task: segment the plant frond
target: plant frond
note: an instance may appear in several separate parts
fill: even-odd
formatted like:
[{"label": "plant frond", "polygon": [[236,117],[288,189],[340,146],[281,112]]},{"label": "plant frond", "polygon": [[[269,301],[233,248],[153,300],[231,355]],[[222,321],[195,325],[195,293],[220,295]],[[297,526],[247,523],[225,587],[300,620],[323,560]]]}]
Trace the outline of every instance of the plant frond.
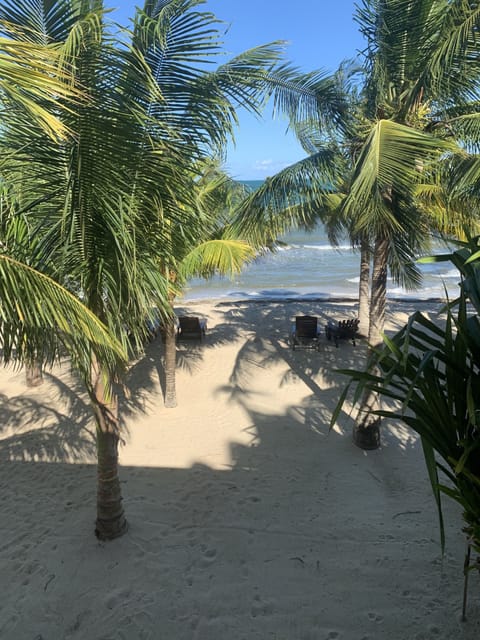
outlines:
[{"label": "plant frond", "polygon": [[[344,204],[345,211],[353,215],[359,211],[369,211],[377,214],[369,217],[374,218],[376,227],[385,219],[385,225],[395,222],[391,216],[389,204],[396,190],[406,195],[413,193],[424,169],[435,159],[440,157],[442,153],[460,151],[454,142],[441,140],[390,120],[380,120],[373,127],[364,145],[354,169],[349,193]],[[363,217],[368,221],[368,216]]]},{"label": "plant frond", "polygon": [[193,248],[184,258],[179,267],[179,273],[182,278],[187,279],[196,276],[204,278],[209,278],[216,274],[224,276],[232,276],[239,273],[247,262],[253,260],[255,256],[255,250],[247,243],[239,240],[223,239],[217,239],[204,242]]},{"label": "plant frond", "polygon": [[269,245],[291,228],[312,228],[328,215],[341,200],[341,196],[335,195],[335,187],[339,179],[335,162],[335,150],[325,148],[320,152],[288,167],[266,181],[240,205],[234,215],[232,223],[237,232],[257,246]]},{"label": "plant frond", "polygon": [[104,362],[106,367],[115,377],[126,362],[126,353],[123,348],[108,332],[104,324],[74,296],[49,277],[5,255],[0,255],[0,294],[2,298],[0,313],[0,334],[4,361],[16,360],[21,362],[30,361],[41,354],[48,359],[58,353],[58,344],[64,344],[75,362],[82,365],[83,369],[87,368],[93,354]]}]

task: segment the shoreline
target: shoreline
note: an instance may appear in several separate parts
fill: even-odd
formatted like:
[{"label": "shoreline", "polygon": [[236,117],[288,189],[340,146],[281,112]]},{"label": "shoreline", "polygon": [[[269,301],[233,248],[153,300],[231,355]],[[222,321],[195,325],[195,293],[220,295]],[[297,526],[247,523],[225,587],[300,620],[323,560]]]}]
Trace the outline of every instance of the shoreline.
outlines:
[{"label": "shoreline", "polygon": [[[241,297],[231,296],[193,297],[177,298],[174,305],[177,306],[182,302],[186,305],[195,304],[213,304],[224,303],[225,305],[239,303],[265,303],[269,304],[298,303],[319,303],[323,302],[332,303],[353,303],[358,304],[358,296],[319,294],[307,294],[303,295],[281,296],[261,296]],[[427,304],[431,303],[442,304],[446,304],[449,300],[445,297],[427,297],[429,298],[387,296],[387,303],[400,304]]]}]

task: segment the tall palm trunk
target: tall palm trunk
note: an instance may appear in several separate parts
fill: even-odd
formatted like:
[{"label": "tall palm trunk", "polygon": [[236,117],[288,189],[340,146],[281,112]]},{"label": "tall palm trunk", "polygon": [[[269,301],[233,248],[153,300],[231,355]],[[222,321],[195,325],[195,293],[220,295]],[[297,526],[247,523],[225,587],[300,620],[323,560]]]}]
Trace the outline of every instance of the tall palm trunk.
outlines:
[{"label": "tall palm trunk", "polygon": [[176,389],[176,333],[175,318],[169,318],[165,326],[165,391],[164,406],[167,408],[173,408],[177,406]]},{"label": "tall palm trunk", "polygon": [[119,537],[125,533],[128,527],[123,508],[118,469],[119,422],[118,415],[118,396],[112,389],[107,392],[101,370],[95,364],[92,368],[93,381],[92,390],[92,400],[96,421],[97,457],[97,515],[95,532],[97,537],[102,540],[109,540]]},{"label": "tall palm trunk", "polygon": [[[370,315],[368,339],[369,345],[369,351],[379,346],[382,342],[382,338],[385,322],[388,250],[389,242],[384,236],[378,235],[375,242],[372,281],[372,290],[370,306]],[[380,418],[372,413],[380,407],[378,394],[366,391],[361,403],[356,422],[353,429],[353,442],[362,449],[377,449],[380,445]]]},{"label": "tall palm trunk", "polygon": [[31,362],[27,363],[25,367],[26,377],[26,383],[27,387],[35,387],[39,386],[43,383],[43,379],[42,364],[40,360],[38,360]]},{"label": "tall palm trunk", "polygon": [[369,327],[369,308],[370,278],[370,252],[369,245],[366,239],[362,239],[361,242],[360,268],[359,291],[359,305],[358,309],[359,327],[360,333],[365,336],[368,335]]},{"label": "tall palm trunk", "polygon": [[370,307],[370,315],[368,339],[369,344],[369,348],[378,348],[382,343],[385,323],[387,276],[387,268],[389,248],[389,240],[382,235],[378,235],[375,242],[372,278],[372,287]]}]

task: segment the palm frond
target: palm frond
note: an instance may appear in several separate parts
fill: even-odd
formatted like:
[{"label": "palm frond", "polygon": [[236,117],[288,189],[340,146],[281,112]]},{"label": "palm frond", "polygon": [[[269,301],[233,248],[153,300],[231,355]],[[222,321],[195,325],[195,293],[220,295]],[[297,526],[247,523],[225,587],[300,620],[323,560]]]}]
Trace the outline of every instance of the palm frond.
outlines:
[{"label": "palm frond", "polygon": [[10,38],[0,38],[0,99],[7,116],[9,110],[16,109],[20,111],[17,115],[17,120],[22,114],[40,125],[45,132],[54,140],[63,139],[72,132],[58,116],[58,98],[65,98],[64,111],[72,108],[74,103],[82,99],[82,93],[72,85],[72,77],[68,69],[62,68],[59,63],[61,52],[59,48],[51,45],[45,46],[19,41],[15,41]]},{"label": "palm frond", "polygon": [[81,363],[85,370],[91,360],[91,353],[104,362],[107,369],[116,376],[126,361],[126,354],[123,348],[108,332],[104,324],[74,296],[49,277],[5,255],[0,255],[0,293],[2,300],[0,311],[0,337],[2,344],[2,357],[5,363],[11,360],[23,362],[39,354],[43,354],[50,359],[59,353],[58,345],[63,343],[76,363]]},{"label": "palm frond", "polygon": [[336,162],[337,157],[335,149],[324,148],[320,151],[288,167],[266,181],[240,205],[234,215],[232,223],[237,232],[257,246],[269,245],[291,228],[312,228],[340,203],[341,196],[336,195],[336,186],[340,178]]},{"label": "palm frond", "polygon": [[186,279],[196,276],[204,278],[209,278],[216,274],[224,276],[232,276],[239,273],[247,262],[253,260],[255,256],[255,250],[247,243],[240,240],[224,239],[217,239],[204,242],[193,248],[184,258],[179,267],[179,274],[181,278]]},{"label": "palm frond", "polygon": [[390,120],[379,120],[374,126],[364,145],[354,170],[349,193],[344,205],[346,211],[354,214],[359,211],[375,213],[377,215],[363,216],[363,219],[373,218],[375,226],[382,225],[382,220],[394,223],[387,204],[392,197],[392,188],[406,194],[412,194],[425,166],[445,152],[459,152],[459,148],[454,142],[442,140]]}]

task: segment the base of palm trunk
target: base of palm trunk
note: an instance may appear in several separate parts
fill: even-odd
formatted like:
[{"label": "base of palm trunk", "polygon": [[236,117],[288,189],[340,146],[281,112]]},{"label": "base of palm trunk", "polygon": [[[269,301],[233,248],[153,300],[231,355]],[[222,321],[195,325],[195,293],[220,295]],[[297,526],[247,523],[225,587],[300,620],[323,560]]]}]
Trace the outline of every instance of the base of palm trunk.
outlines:
[{"label": "base of palm trunk", "polygon": [[128,529],[128,523],[123,513],[122,516],[114,521],[111,521],[97,518],[96,523],[95,534],[98,539],[103,541],[112,540],[125,534]]},{"label": "base of palm trunk", "polygon": [[367,425],[354,425],[352,435],[354,444],[360,448],[366,450],[373,450],[379,448],[381,443],[380,440],[380,426],[381,420],[380,418]]},{"label": "base of palm trunk", "polygon": [[26,367],[26,383],[27,387],[36,387],[42,385],[44,381],[43,379],[42,368],[40,364],[31,365]]}]

